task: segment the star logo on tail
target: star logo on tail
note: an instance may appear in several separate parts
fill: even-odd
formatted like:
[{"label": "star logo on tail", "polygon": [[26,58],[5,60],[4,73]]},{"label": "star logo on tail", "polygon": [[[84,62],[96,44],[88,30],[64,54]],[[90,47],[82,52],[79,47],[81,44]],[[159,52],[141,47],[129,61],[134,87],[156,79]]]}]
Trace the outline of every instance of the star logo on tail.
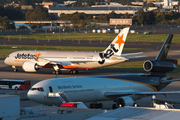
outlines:
[{"label": "star logo on tail", "polygon": [[118,38],[116,42],[115,43],[119,45],[119,49],[121,45],[121,44],[125,43],[123,39],[123,35],[124,35],[123,33],[120,37],[118,34]]},{"label": "star logo on tail", "polygon": [[39,57],[43,54],[37,53],[39,54],[35,54],[35,56]]}]

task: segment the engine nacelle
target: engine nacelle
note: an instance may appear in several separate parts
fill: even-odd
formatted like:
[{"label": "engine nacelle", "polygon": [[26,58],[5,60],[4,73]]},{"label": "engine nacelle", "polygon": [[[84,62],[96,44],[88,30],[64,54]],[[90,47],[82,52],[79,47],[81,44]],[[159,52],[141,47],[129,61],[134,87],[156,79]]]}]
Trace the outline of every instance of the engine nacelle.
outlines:
[{"label": "engine nacelle", "polygon": [[121,97],[117,98],[116,103],[117,107],[131,106],[135,105],[134,104],[134,101],[131,97],[127,96],[123,97]]},{"label": "engine nacelle", "polygon": [[28,62],[24,62],[22,65],[23,70],[27,72],[37,72],[35,71],[39,70],[40,67],[39,66],[36,62],[30,61],[26,61]]},{"label": "engine nacelle", "polygon": [[148,60],[144,62],[143,67],[145,71],[150,72],[156,72],[165,73],[173,71],[176,67],[176,65],[171,62],[158,61],[152,60]]}]

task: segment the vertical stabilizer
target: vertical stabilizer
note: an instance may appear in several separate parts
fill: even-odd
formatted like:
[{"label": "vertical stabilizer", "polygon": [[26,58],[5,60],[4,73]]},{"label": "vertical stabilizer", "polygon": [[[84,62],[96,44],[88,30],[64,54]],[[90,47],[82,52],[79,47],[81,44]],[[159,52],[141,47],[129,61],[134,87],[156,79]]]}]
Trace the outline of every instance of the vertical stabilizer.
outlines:
[{"label": "vertical stabilizer", "polygon": [[126,28],[125,28],[122,30],[121,31],[111,43],[103,52],[103,53],[108,54],[112,54],[113,52],[113,55],[117,55],[120,56],[122,52],[126,39],[129,31],[129,27],[128,27]]},{"label": "vertical stabilizer", "polygon": [[173,36],[173,34],[169,34],[161,49],[155,60],[158,61],[166,61],[166,58],[170,47]]}]

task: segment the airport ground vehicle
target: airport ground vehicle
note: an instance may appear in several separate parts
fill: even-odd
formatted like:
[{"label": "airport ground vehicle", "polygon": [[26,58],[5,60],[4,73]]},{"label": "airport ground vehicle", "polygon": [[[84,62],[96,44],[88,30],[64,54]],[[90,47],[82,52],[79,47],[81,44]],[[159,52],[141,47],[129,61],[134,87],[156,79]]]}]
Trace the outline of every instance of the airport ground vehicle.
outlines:
[{"label": "airport ground vehicle", "polygon": [[0,79],[0,89],[14,89],[19,90],[26,89],[30,89],[31,85],[30,81],[26,80],[21,80],[7,79]]}]

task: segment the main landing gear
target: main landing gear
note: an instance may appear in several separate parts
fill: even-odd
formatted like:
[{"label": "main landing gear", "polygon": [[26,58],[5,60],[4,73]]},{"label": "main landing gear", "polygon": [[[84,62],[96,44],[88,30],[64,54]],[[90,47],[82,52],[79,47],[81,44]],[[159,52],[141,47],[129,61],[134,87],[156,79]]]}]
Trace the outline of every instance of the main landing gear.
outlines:
[{"label": "main landing gear", "polygon": [[97,108],[102,109],[103,108],[103,104],[102,103],[98,103],[94,102],[96,103],[91,103],[90,106],[90,108],[94,108],[99,109]]},{"label": "main landing gear", "polygon": [[11,67],[14,69],[14,72],[18,72],[18,69],[14,66]]},{"label": "main landing gear", "polygon": [[[123,104],[119,103],[118,107],[117,104],[113,104],[112,107],[113,110],[121,107],[124,107]],[[133,107],[138,107],[137,103],[135,103],[134,102]]]},{"label": "main landing gear", "polygon": [[[73,69],[68,72],[71,74],[78,74],[78,70]],[[53,73],[54,74],[59,75],[57,74],[61,74],[61,71],[59,70],[54,70]]]},{"label": "main landing gear", "polygon": [[71,74],[78,74],[78,70],[73,69],[69,71]]},{"label": "main landing gear", "polygon": [[53,74],[57,74],[55,75],[61,74],[61,71],[59,70],[55,71],[53,71]]}]

